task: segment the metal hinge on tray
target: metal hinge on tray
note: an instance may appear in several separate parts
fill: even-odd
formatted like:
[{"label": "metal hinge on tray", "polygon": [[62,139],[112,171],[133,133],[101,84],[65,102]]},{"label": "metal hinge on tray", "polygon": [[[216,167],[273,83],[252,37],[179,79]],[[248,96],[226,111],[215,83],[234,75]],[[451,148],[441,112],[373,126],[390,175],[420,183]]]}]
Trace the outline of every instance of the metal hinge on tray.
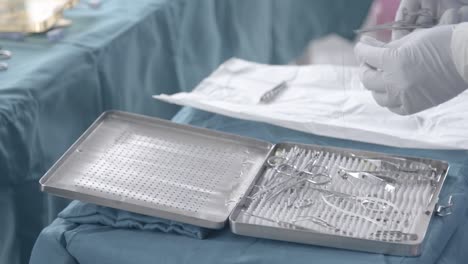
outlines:
[{"label": "metal hinge on tray", "polygon": [[438,203],[436,206],[436,207],[435,211],[437,215],[442,217],[450,215],[453,213],[452,209],[454,204],[452,198],[453,198],[451,194],[448,199],[447,204],[443,205]]}]

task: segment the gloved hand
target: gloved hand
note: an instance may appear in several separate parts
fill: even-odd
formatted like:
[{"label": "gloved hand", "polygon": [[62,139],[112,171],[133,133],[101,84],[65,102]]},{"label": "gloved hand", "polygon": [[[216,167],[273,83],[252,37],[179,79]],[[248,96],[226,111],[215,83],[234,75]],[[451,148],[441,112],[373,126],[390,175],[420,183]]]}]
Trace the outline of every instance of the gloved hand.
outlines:
[{"label": "gloved hand", "polygon": [[[459,17],[456,13],[461,11],[467,13],[462,8],[468,5],[468,0],[402,0],[396,15],[395,21],[403,21],[410,24],[453,24],[461,22],[466,20],[449,23],[451,21],[459,20]],[[413,31],[411,30],[394,30],[392,33],[392,40],[400,39]],[[444,13],[447,16],[442,20]],[[450,12],[446,13],[447,10],[451,10]]]},{"label": "gloved hand", "polygon": [[441,25],[458,24],[464,22],[468,22],[468,5],[457,8],[452,8],[445,11],[442,15],[440,19],[438,24]]},{"label": "gloved hand", "polygon": [[446,25],[418,31],[398,40],[386,44],[369,37],[363,37],[355,48],[355,53],[361,65],[361,81],[366,88],[372,91],[373,97],[379,105],[389,108],[393,112],[403,115],[412,114],[440,104],[454,97],[465,90],[468,86],[458,72],[452,58],[451,42],[453,29],[453,25]]}]

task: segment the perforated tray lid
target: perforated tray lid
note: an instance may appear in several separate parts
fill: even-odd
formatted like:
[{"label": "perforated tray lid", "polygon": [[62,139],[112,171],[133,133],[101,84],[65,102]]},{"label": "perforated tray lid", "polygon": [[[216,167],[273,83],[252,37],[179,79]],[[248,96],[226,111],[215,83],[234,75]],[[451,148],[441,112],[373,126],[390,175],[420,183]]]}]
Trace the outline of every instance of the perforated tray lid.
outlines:
[{"label": "perforated tray lid", "polygon": [[174,123],[159,119],[121,112],[105,112],[91,126],[40,180],[42,190],[59,196],[182,222],[209,228],[222,228],[234,207],[248,189],[272,148],[272,144],[244,137]]}]

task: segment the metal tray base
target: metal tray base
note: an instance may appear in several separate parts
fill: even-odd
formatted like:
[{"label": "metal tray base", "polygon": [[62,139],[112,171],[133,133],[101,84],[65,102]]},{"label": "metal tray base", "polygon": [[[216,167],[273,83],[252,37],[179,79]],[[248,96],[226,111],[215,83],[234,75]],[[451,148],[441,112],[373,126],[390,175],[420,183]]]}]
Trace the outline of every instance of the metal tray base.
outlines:
[{"label": "metal tray base", "polygon": [[[421,252],[421,247],[442,186],[448,170],[448,164],[440,161],[407,157],[398,157],[416,163],[429,165],[436,170],[433,176],[437,183],[412,183],[414,186],[400,184],[395,192],[389,194],[384,192],[383,187],[375,185],[366,186],[367,182],[361,185],[357,181],[352,185],[346,180],[337,175],[335,168],[351,167],[363,169],[362,159],[355,158],[356,156],[370,158],[388,159],[393,158],[385,154],[327,147],[289,143],[277,144],[271,156],[280,149],[291,149],[296,147],[321,153],[320,162],[329,167],[332,176],[332,181],[327,187],[310,185],[301,188],[313,188],[297,194],[308,198],[314,203],[305,209],[299,209],[285,204],[290,202],[288,196],[293,189],[284,189],[285,199],[278,196],[274,199],[254,195],[261,190],[269,175],[267,170],[272,170],[266,163],[257,176],[248,193],[238,205],[230,217],[231,230],[236,234],[324,246],[403,256],[418,256]],[[324,196],[320,196],[315,188],[322,188],[352,194],[368,192],[388,197],[399,208],[398,213],[404,213],[403,219],[409,219],[407,224],[403,226],[402,221],[395,221],[383,223],[381,219],[371,222],[358,216],[363,213],[373,215],[367,210],[352,202],[340,202],[344,210],[338,210],[323,201]],[[374,236],[379,232],[391,232],[387,230],[400,230],[406,234],[411,234],[411,239],[397,239],[390,237]],[[299,225],[290,223],[299,216],[303,215],[315,217],[311,221],[303,222]],[[382,218],[382,214],[373,214],[374,219]],[[388,218],[395,219],[393,210]],[[420,179],[421,175],[415,177]]]}]

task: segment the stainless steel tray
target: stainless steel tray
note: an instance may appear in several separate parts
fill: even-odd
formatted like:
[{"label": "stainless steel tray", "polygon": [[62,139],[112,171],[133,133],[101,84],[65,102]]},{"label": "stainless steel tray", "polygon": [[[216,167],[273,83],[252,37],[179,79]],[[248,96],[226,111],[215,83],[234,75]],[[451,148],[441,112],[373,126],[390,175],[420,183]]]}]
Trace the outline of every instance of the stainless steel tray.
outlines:
[{"label": "stainless steel tray", "polygon": [[134,212],[173,220],[209,228],[222,228],[236,204],[244,194],[272,147],[272,144],[252,139],[174,123],[154,118],[120,112],[106,112],[99,118],[40,180],[42,190],[56,195]]},{"label": "stainless steel tray", "polygon": [[[386,254],[406,256],[416,256],[420,254],[424,238],[448,170],[448,163],[440,161],[408,157],[395,157],[399,159],[403,158],[410,162],[417,162],[429,165],[435,169],[434,182],[431,182],[430,192],[422,193],[419,189],[429,187],[416,184],[412,186],[403,186],[401,191],[397,190],[392,197],[396,205],[403,207],[405,215],[414,214],[409,220],[407,228],[402,228],[407,234],[411,234],[411,238],[405,239],[397,239],[390,237],[375,237],[375,234],[391,234],[382,227],[376,228],[384,230],[376,232],[375,227],[360,223],[365,221],[350,220],[342,224],[337,211],[328,213],[326,207],[320,204],[316,198],[314,207],[308,209],[311,215],[315,215],[316,222],[308,225],[299,227],[286,224],[291,220],[291,216],[300,213],[275,211],[275,216],[267,216],[266,210],[255,208],[250,210],[249,214],[245,213],[248,208],[253,206],[271,208],[280,206],[278,201],[258,202],[254,205],[252,198],[257,190],[252,186],[259,186],[268,168],[266,162],[258,174],[254,182],[246,195],[238,205],[230,217],[231,228],[234,233],[242,235],[280,240],[324,246]],[[322,153],[328,153],[327,165],[331,168],[334,177],[328,189],[338,189],[345,192],[349,190],[364,189],[364,186],[344,187],[346,180],[341,182],[332,167],[347,164],[356,167],[362,166],[354,157],[386,159],[392,160],[393,157],[385,154],[319,146],[290,143],[282,143],[275,146],[270,155],[274,155],[280,149],[290,149],[295,146],[303,149],[315,151]],[[360,231],[344,233],[338,228],[350,228],[353,224],[360,225]],[[332,229],[318,221],[322,219],[334,224]],[[407,194],[414,190],[414,198]]]},{"label": "stainless steel tray", "polygon": [[[415,256],[421,253],[422,244],[448,170],[448,163],[441,161],[410,157],[390,156],[386,154],[347,149],[290,143],[273,144],[249,138],[174,123],[159,119],[121,112],[106,112],[96,121],[40,180],[43,191],[64,197],[210,228],[222,228],[229,217],[232,232],[236,234],[339,248],[406,256]],[[432,168],[430,185],[417,181],[410,185],[406,178],[401,178],[398,187],[385,197],[394,204],[401,216],[397,222],[393,215],[387,216],[390,225],[364,224],[359,213],[367,211],[342,202],[342,197],[334,200],[337,207],[327,208],[317,195],[310,198],[311,204],[307,212],[313,213],[315,220],[301,225],[288,224],[298,212],[281,211],[284,200],[265,202],[261,205],[271,211],[270,215],[246,215],[246,212],[256,212],[254,206],[260,207],[253,198],[259,191],[273,167],[268,162],[270,157],[277,156],[280,150],[289,151],[296,148],[320,153],[316,161],[330,169],[328,174],[331,180],[328,184],[317,187],[354,195],[363,193],[377,197],[384,192],[383,186],[357,182],[350,185],[349,180],[338,176],[336,168],[348,167],[360,170],[372,170],[369,160],[391,161],[399,159],[412,164],[422,164]],[[355,213],[349,217],[337,211],[342,204]],[[317,219],[332,225],[332,229],[317,224]],[[401,231],[405,238],[396,237],[393,230]],[[309,192],[309,183],[301,185],[305,193]],[[387,221],[383,218],[371,221]],[[416,175],[418,180],[425,175]],[[290,189],[281,194],[288,195]]]}]

